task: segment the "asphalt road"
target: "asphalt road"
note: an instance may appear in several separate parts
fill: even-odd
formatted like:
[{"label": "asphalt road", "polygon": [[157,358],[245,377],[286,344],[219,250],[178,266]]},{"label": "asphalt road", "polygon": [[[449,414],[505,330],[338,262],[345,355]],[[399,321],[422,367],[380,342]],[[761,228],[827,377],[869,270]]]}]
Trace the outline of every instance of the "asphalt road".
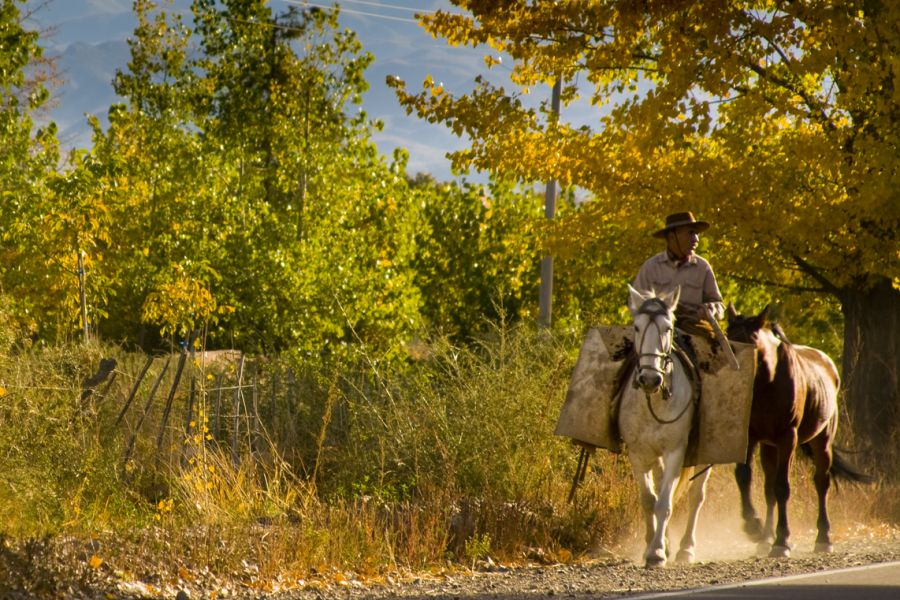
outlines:
[{"label": "asphalt road", "polygon": [[808,574],[699,589],[633,596],[628,600],[649,600],[667,598],[688,598],[700,600],[894,600],[900,599],[900,561]]}]

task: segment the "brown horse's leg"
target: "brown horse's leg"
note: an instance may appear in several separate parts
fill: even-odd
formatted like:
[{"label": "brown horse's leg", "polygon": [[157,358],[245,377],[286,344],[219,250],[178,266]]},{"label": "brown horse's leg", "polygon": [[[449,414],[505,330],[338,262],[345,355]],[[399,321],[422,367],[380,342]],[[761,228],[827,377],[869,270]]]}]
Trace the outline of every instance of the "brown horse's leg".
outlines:
[{"label": "brown horse's leg", "polygon": [[760,459],[763,472],[764,484],[764,494],[766,503],[765,522],[758,545],[757,552],[761,556],[766,555],[770,552],[775,538],[775,508],[776,504],[775,485],[778,462],[778,455],[776,447],[763,443],[760,447]]},{"label": "brown horse's leg", "polygon": [[787,506],[790,496],[790,483],[789,479],[790,471],[797,445],[797,429],[791,429],[778,440],[777,447],[777,466],[774,489],[778,512],[778,518],[775,533],[775,540],[769,557],[788,557],[790,553],[789,539],[790,535],[787,514]]},{"label": "brown horse's leg", "polygon": [[832,452],[831,445],[832,441],[827,430],[809,442],[808,446],[811,451],[815,467],[814,481],[818,497],[819,508],[817,524],[818,533],[815,545],[815,552],[833,552],[833,547],[830,536],[830,525],[827,508],[827,496],[831,483]]},{"label": "brown horse's leg", "polygon": [[744,523],[744,530],[750,539],[757,542],[762,541],[763,537],[763,527],[762,522],[757,515],[751,499],[752,473],[752,463],[758,442],[752,439],[748,443],[747,454],[745,463],[740,463],[736,465],[734,473],[740,495],[742,516]]}]

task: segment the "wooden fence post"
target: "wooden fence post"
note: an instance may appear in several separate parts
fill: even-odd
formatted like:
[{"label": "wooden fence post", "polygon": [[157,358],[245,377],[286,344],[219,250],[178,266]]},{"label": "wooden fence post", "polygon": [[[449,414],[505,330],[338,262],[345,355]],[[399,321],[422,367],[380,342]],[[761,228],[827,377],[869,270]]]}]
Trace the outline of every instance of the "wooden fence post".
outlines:
[{"label": "wooden fence post", "polygon": [[221,405],[223,380],[223,376],[221,373],[216,375],[216,382],[217,390],[215,404],[215,410],[213,436],[218,443],[220,436],[220,425]]},{"label": "wooden fence post", "polygon": [[131,404],[142,381],[155,359],[151,354],[147,359],[134,383],[130,392],[116,420],[115,425],[118,426],[123,419]]},{"label": "wooden fence post", "polygon": [[251,451],[254,455],[259,451],[259,443],[261,436],[261,419],[259,411],[259,395],[258,391],[260,364],[258,360],[254,362],[253,379],[251,401],[253,413],[251,417],[253,421],[252,428],[252,436],[250,441]]},{"label": "wooden fence post", "polygon": [[150,409],[153,399],[164,376],[167,371],[171,360],[171,356],[169,356],[162,370],[156,380],[149,394],[142,414],[137,424],[128,441],[122,463],[124,468],[130,458],[134,448],[136,436],[140,431],[144,420]]},{"label": "wooden fence post", "polygon": [[157,463],[159,460],[159,456],[166,426],[169,418],[174,398],[188,355],[186,351],[182,350],[173,382],[168,395],[160,427],[157,438]]},{"label": "wooden fence post", "polygon": [[185,423],[185,431],[186,435],[190,436],[191,423],[193,415],[193,407],[195,402],[196,390],[196,376],[192,376],[190,383],[186,418]]},{"label": "wooden fence post", "polygon": [[276,430],[276,426],[278,402],[278,396],[281,368],[273,368],[271,386],[271,394],[267,408],[264,412],[267,431],[272,438],[277,439],[281,432]]},{"label": "wooden fence post", "polygon": [[242,390],[242,382],[245,358],[242,352],[239,361],[237,375],[237,382],[235,388],[233,403],[233,415],[232,448],[232,457],[234,465],[238,465],[238,450],[239,430],[240,402]]}]

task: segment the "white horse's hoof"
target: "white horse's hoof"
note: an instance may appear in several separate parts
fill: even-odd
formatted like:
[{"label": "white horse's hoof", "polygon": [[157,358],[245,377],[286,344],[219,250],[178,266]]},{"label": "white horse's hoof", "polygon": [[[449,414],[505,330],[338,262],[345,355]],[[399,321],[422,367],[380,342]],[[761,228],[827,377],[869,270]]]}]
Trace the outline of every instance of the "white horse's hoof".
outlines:
[{"label": "white horse's hoof", "polygon": [[834,549],[833,544],[827,543],[817,542],[815,545],[815,553],[833,553]]},{"label": "white horse's hoof", "polygon": [[787,546],[772,546],[771,550],[769,553],[769,558],[789,558],[791,553],[791,549]]},{"label": "white horse's hoof", "polygon": [[687,564],[692,564],[695,560],[695,556],[693,551],[689,550],[680,550],[677,555],[676,560],[678,563]]},{"label": "white horse's hoof", "polygon": [[758,542],[756,549],[756,556],[761,557],[765,557],[769,556],[771,551],[772,551],[772,547],[771,543],[767,542]]},{"label": "white horse's hoof", "polygon": [[665,566],[667,559],[664,549],[659,549],[647,555],[645,559],[645,568],[657,568]]}]

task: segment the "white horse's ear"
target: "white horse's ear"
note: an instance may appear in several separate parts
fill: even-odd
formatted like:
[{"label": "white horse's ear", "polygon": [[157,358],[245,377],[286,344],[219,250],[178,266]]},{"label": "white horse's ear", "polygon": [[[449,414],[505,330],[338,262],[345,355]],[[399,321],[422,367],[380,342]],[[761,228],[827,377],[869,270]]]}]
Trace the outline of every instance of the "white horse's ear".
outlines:
[{"label": "white horse's ear", "polygon": [[645,299],[643,295],[629,284],[628,287],[629,296],[628,303],[628,307],[633,316],[638,310],[639,310]]},{"label": "white horse's ear", "polygon": [[680,286],[677,286],[673,291],[666,293],[662,294],[660,297],[670,310],[674,310],[677,305],[680,298]]}]

